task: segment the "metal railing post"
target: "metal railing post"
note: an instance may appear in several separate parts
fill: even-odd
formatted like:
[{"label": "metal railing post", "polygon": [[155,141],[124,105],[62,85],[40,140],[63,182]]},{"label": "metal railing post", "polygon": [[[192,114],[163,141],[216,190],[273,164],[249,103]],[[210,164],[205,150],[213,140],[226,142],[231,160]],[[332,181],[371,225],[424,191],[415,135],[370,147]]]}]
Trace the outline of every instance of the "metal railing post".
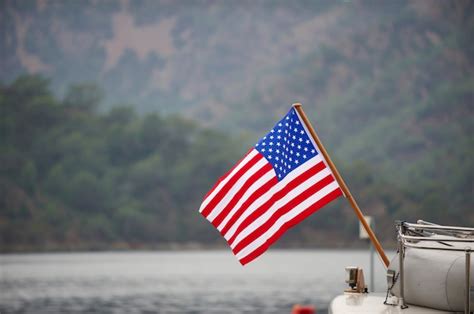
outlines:
[{"label": "metal railing post", "polygon": [[471,285],[470,274],[470,264],[471,250],[470,248],[466,248],[465,255],[465,266],[466,284],[466,288],[465,307],[465,313],[468,314],[470,313],[470,289]]},{"label": "metal railing post", "polygon": [[375,287],[374,270],[374,249],[372,244],[370,244],[370,282],[370,291],[373,292],[375,291]]},{"label": "metal railing post", "polygon": [[404,293],[404,249],[403,240],[401,236],[404,232],[405,231],[404,222],[400,222],[400,227],[399,225],[400,230],[399,237],[399,267],[400,293],[401,309],[404,309],[408,307],[405,302]]}]

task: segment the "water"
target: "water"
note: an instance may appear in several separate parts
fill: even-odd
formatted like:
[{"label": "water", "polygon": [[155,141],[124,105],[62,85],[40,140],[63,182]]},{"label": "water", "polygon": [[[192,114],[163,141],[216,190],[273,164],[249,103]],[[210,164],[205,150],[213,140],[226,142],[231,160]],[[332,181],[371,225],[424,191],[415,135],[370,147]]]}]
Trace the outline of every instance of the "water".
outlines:
[{"label": "water", "polygon": [[[362,266],[366,271],[366,281],[370,282],[368,277],[369,251],[323,250],[294,251],[290,250],[272,250],[243,268],[229,251],[145,252],[121,252],[0,255],[0,313],[286,313],[290,313],[294,304],[314,304],[320,313],[324,313],[331,299],[344,290],[344,267],[350,265]],[[376,290],[383,291],[385,278],[383,266],[376,258]]]}]

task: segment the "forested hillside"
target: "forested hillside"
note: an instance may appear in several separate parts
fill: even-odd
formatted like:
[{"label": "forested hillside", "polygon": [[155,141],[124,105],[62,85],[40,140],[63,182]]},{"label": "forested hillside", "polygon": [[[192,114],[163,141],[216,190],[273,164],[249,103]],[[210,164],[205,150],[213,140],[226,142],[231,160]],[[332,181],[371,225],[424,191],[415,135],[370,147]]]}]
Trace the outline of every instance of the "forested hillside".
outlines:
[{"label": "forested hillside", "polygon": [[64,99],[59,100],[52,95],[47,80],[37,77],[21,77],[12,84],[0,88],[1,128],[0,189],[0,245],[2,249],[69,248],[104,248],[124,242],[125,247],[142,244],[154,245],[186,241],[213,242],[207,224],[199,223],[196,208],[207,189],[217,177],[229,168],[239,146],[236,140],[220,133],[198,127],[195,123],[175,116],[162,117],[156,113],[138,117],[131,108],[119,107],[105,113],[96,112],[101,98],[99,89],[90,85],[72,86]]},{"label": "forested hillside", "polygon": [[[195,123],[177,116],[162,116],[157,114],[137,115],[131,107],[118,107],[106,112],[99,112],[101,92],[95,85],[85,84],[72,86],[62,100],[52,94],[46,79],[35,76],[22,76],[11,84],[0,87],[1,128],[0,165],[0,243],[2,250],[89,249],[149,247],[171,247],[176,244],[187,245],[198,243],[208,246],[221,245],[223,241],[197,211],[203,196],[212,185],[245,151],[244,144],[254,139],[234,136],[200,127]],[[359,161],[347,163],[338,161],[340,167],[367,213],[377,216],[380,236],[386,241],[393,240],[393,219],[423,217],[445,222],[463,224],[472,222],[473,212],[467,207],[450,208],[450,204],[456,202],[470,204],[472,196],[469,192],[472,169],[462,164],[457,166],[460,173],[450,177],[443,183],[420,179],[402,189],[393,185],[387,173],[379,174],[370,164]],[[294,230],[281,242],[285,245],[308,245],[313,246],[358,245],[353,241],[357,226],[354,214],[342,199],[315,215]],[[462,186],[452,195],[458,198],[450,202],[444,191],[461,180],[467,180],[467,188]]]},{"label": "forested hillside", "polygon": [[[5,250],[54,248],[155,246],[192,242],[223,244],[219,236],[196,212],[205,191],[295,102],[300,102],[366,213],[376,216],[380,236],[387,241],[393,240],[393,219],[420,219],[474,226],[474,106],[474,3],[470,1],[203,1],[184,2],[150,1],[4,1],[0,1],[0,55],[1,105],[0,216],[1,248]],[[341,199],[293,230],[280,241],[286,245],[353,245],[357,225],[352,211]]]}]

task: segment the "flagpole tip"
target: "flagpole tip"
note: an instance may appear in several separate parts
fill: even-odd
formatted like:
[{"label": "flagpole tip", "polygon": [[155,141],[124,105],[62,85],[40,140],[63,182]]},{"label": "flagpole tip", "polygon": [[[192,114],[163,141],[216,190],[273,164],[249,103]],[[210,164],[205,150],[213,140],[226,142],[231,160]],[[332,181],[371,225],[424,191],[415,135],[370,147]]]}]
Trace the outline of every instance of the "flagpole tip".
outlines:
[{"label": "flagpole tip", "polygon": [[292,107],[297,108],[297,107],[301,107],[303,105],[300,103],[294,103],[293,102]]}]

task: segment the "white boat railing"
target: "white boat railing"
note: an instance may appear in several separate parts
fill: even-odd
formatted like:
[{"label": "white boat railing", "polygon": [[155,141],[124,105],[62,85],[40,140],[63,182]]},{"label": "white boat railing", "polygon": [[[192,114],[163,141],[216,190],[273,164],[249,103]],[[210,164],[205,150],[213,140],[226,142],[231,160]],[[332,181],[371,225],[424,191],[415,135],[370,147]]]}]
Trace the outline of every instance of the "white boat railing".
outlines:
[{"label": "white boat railing", "polygon": [[[470,314],[470,288],[471,284],[470,275],[471,253],[474,248],[474,228],[451,226],[443,226],[419,220],[417,224],[399,221],[396,224],[398,232],[399,258],[400,301],[402,310],[407,307],[404,296],[404,263],[405,247],[417,249],[453,251],[465,252],[465,282],[466,286],[465,301],[465,313]],[[465,247],[454,246],[447,242],[462,243],[466,243]],[[432,245],[423,245],[418,243],[421,241],[429,241]]]}]

